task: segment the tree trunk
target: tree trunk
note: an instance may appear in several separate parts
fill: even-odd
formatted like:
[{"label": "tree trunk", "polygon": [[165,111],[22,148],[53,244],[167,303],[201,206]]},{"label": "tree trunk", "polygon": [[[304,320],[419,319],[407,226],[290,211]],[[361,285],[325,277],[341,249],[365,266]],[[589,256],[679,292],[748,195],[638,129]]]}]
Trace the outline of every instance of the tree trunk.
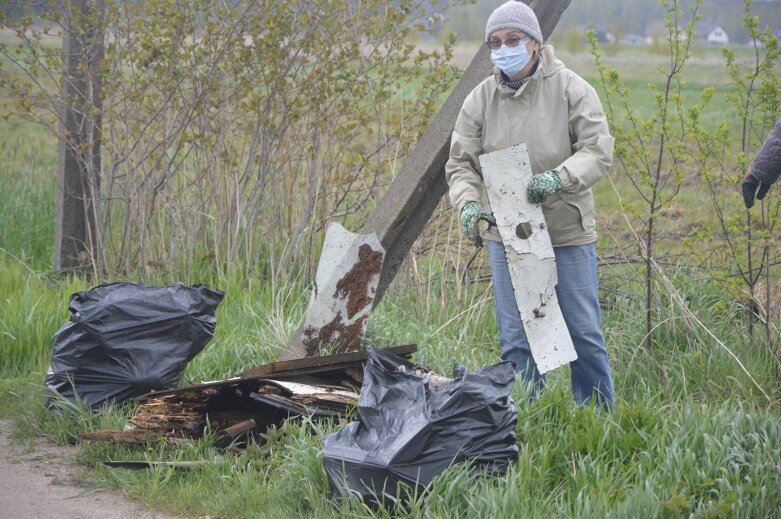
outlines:
[{"label": "tree trunk", "polygon": [[67,30],[63,39],[63,77],[59,113],[60,127],[58,155],[54,263],[54,270],[63,272],[92,271],[97,274],[103,270],[98,202],[100,185],[101,151],[100,133],[101,129],[100,100],[101,80],[99,67],[104,55],[102,23],[103,1],[76,0],[70,3],[70,10],[66,15]]}]

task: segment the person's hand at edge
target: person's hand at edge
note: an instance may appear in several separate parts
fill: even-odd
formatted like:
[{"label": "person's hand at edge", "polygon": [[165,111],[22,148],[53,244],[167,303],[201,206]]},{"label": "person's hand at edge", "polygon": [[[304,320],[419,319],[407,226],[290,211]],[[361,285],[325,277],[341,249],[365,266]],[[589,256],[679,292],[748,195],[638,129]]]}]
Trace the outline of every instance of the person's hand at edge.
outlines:
[{"label": "person's hand at edge", "polygon": [[761,200],[765,197],[771,186],[771,184],[763,183],[753,176],[749,170],[744,177],[741,184],[741,188],[746,208],[752,208],[756,199]]}]

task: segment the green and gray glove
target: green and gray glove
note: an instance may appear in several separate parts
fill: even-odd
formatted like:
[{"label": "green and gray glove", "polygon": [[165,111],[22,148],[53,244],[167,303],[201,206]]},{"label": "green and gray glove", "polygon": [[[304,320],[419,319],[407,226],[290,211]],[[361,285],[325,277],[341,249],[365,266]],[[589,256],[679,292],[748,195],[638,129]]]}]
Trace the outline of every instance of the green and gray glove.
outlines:
[{"label": "green and gray glove", "polygon": [[497,225],[492,215],[484,212],[480,204],[474,201],[470,201],[462,208],[460,224],[462,232],[474,245],[478,246],[482,245],[482,241],[479,235],[478,222],[483,219],[493,225]]},{"label": "green and gray glove", "polygon": [[556,170],[550,170],[533,176],[527,187],[527,194],[529,202],[535,204],[542,203],[550,195],[561,190],[561,180]]}]

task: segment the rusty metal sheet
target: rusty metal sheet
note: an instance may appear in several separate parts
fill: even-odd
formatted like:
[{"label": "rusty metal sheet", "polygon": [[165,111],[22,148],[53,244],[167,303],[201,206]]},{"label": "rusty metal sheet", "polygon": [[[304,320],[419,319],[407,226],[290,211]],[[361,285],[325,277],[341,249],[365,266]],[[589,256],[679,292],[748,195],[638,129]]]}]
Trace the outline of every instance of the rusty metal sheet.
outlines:
[{"label": "rusty metal sheet", "polygon": [[541,206],[528,202],[526,191],[532,175],[526,144],[517,145],[480,156],[480,163],[490,202],[504,246],[516,300],[531,352],[541,374],[577,360],[577,355],[562,315],[555,289],[558,280],[554,252],[546,226]]},{"label": "rusty metal sheet", "polygon": [[309,308],[296,332],[281,354],[279,360],[286,360],[332,353],[342,353],[361,349],[366,326],[375,298],[382,268],[385,251],[376,234],[358,234],[350,232],[336,222],[331,222],[327,228]]}]

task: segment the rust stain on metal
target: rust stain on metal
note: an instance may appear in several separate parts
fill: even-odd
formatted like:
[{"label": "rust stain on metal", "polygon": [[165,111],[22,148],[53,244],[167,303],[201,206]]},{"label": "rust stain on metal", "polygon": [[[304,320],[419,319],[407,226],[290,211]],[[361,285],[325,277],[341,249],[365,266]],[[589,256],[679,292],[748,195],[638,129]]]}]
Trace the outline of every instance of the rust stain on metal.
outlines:
[{"label": "rust stain on metal", "polygon": [[359,248],[358,260],[347,274],[338,281],[334,297],[348,298],[347,307],[348,319],[352,319],[360,311],[372,304],[375,294],[369,294],[370,281],[381,272],[384,253],[380,251],[375,251],[367,244],[362,244]]},{"label": "rust stain on metal", "polygon": [[303,342],[306,347],[308,356],[312,356],[317,355],[320,345],[333,345],[332,353],[337,354],[360,350],[363,338],[364,324],[369,315],[365,316],[348,325],[343,322],[341,313],[338,313],[331,322],[319,328],[311,327],[304,331],[303,337]]}]

